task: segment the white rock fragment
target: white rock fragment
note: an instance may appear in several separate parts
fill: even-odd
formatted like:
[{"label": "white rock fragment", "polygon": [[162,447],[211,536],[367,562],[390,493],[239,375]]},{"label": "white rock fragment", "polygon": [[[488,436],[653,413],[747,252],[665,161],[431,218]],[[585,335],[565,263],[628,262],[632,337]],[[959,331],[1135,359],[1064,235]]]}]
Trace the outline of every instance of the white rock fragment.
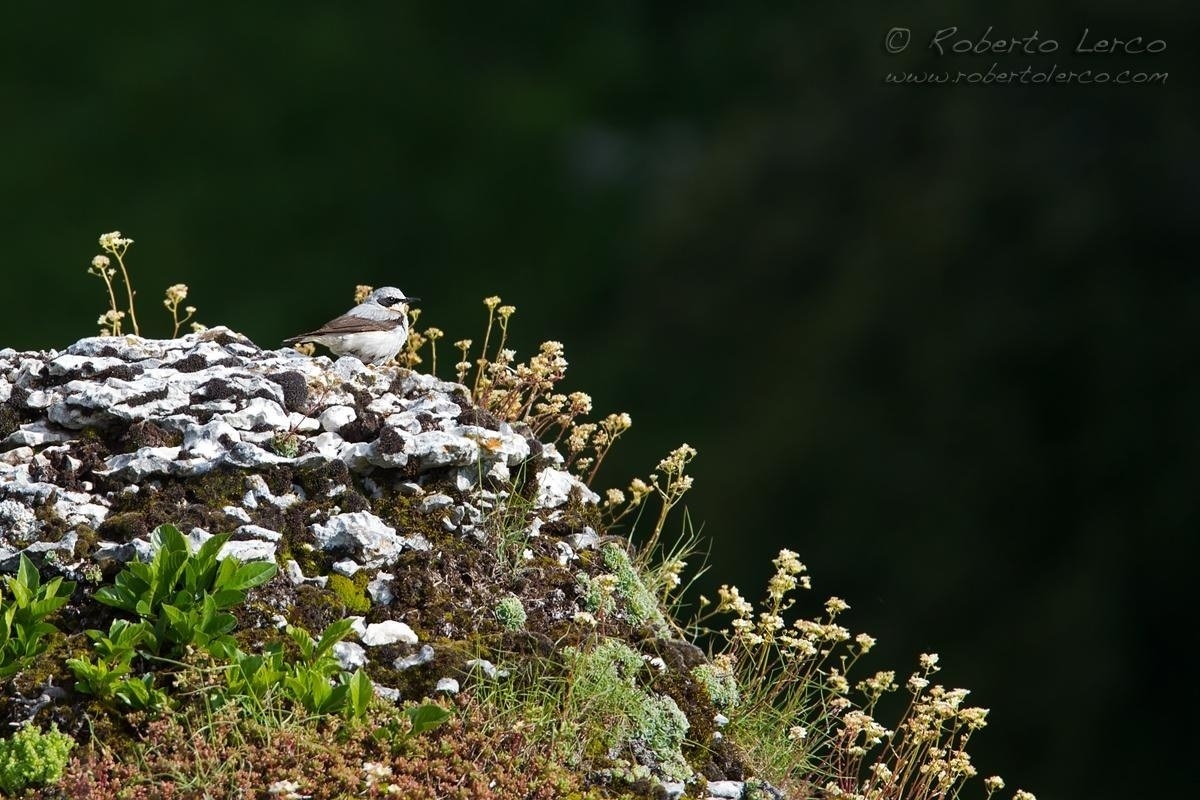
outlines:
[{"label": "white rock fragment", "polygon": [[343,670],[351,671],[363,667],[367,664],[366,650],[360,645],[354,642],[340,641],[333,645],[332,652],[337,659]]},{"label": "white rock fragment", "polygon": [[242,435],[229,424],[221,420],[213,420],[204,425],[186,424],[181,452],[188,458],[213,460],[223,454],[230,443],[240,441]]},{"label": "white rock fragment", "polygon": [[479,457],[479,446],[474,440],[461,435],[432,429],[412,436],[412,446],[405,448],[407,453],[416,460],[422,470],[453,466],[460,466],[475,463]]},{"label": "white rock fragment", "polygon": [[41,378],[45,370],[45,365],[43,361],[33,358],[26,358],[21,360],[20,365],[13,379],[13,383],[18,387],[23,388],[28,388],[34,383]]},{"label": "white rock fragment", "polygon": [[339,459],[342,445],[344,444],[344,440],[337,434],[332,432],[325,432],[308,440],[321,460],[326,461],[331,461],[335,459]]},{"label": "white rock fragment", "polygon": [[32,558],[38,556],[47,557],[51,553],[55,553],[55,557],[61,560],[72,556],[78,538],[76,533],[72,531],[66,534],[58,541],[54,542],[36,541],[24,548],[23,553]]},{"label": "white rock fragment", "polygon": [[213,538],[213,534],[199,527],[193,527],[186,537],[189,548],[192,553],[197,552],[204,543]]},{"label": "white rock fragment", "polygon": [[304,576],[303,571],[299,564],[295,560],[289,559],[285,564],[285,574],[289,581],[294,585],[298,586],[306,583],[310,583],[322,588],[326,587],[328,580],[328,576],[322,576],[308,577]]},{"label": "white rock fragment", "polygon": [[367,585],[367,591],[373,602],[380,605],[388,605],[394,600],[394,593],[392,588],[394,576],[385,572],[379,572]]},{"label": "white rock fragment", "polygon": [[10,465],[26,464],[32,460],[35,454],[31,446],[22,446],[8,451],[0,453],[0,462]]},{"label": "white rock fragment", "polygon": [[369,646],[381,646],[396,643],[417,644],[419,640],[416,634],[407,624],[394,620],[387,620],[383,622],[366,625],[365,631],[359,636],[363,644]]},{"label": "white rock fragment", "polygon": [[358,563],[349,559],[336,562],[332,565],[332,570],[338,574],[347,577],[351,577],[363,568]]},{"label": "white rock fragment", "polygon": [[501,484],[507,484],[511,479],[511,471],[508,465],[504,462],[500,461],[495,461],[487,470],[486,477],[495,482]]},{"label": "white rock fragment", "polygon": [[343,427],[356,419],[357,415],[353,407],[342,405],[335,405],[325,410],[320,416],[319,420],[321,428],[327,432],[335,433]]},{"label": "white rock fragment", "polygon": [[454,500],[450,496],[440,493],[425,496],[417,506],[421,513],[428,514],[446,508],[454,504]]},{"label": "white rock fragment", "polygon": [[99,541],[91,559],[102,566],[110,564],[125,564],[134,559],[138,555],[133,543],[117,543],[106,541]]},{"label": "white rock fragment", "polygon": [[[132,453],[111,456],[105,460],[105,469],[96,471],[97,475],[116,478],[133,483],[141,483],[151,476],[163,474],[187,474],[179,465],[189,463],[185,460],[180,462],[181,447],[144,447]],[[204,472],[212,470],[210,465]]]},{"label": "white rock fragment", "polygon": [[459,682],[453,678],[446,677],[438,680],[435,686],[435,691],[450,694],[457,694],[460,690]]},{"label": "white rock fragment", "polygon": [[679,800],[684,794],[686,790],[686,784],[682,782],[677,782],[663,781],[661,786],[665,794],[665,800]]},{"label": "white rock fragment", "polygon": [[536,474],[538,488],[535,503],[535,508],[556,508],[566,503],[576,491],[584,502],[597,503],[600,497],[575,476],[564,470],[547,467]]},{"label": "white rock fragment", "polygon": [[297,434],[306,434],[321,430],[321,425],[318,420],[297,412],[290,412],[287,418],[287,430]]},{"label": "white rock fragment", "polygon": [[596,547],[599,542],[599,537],[595,530],[589,526],[585,526],[581,532],[576,534],[571,534],[565,537],[566,541],[575,550],[591,549]]},{"label": "white rock fragment", "polygon": [[64,353],[48,362],[47,367],[48,374],[52,376],[61,376],[73,373],[78,373],[80,377],[86,378],[91,377],[101,372],[126,365],[126,361],[119,358],[107,357],[83,356]]},{"label": "white rock fragment", "polygon": [[13,539],[25,539],[34,535],[38,526],[37,520],[33,510],[14,500],[2,500],[0,504],[0,532]]},{"label": "white rock fragment", "polygon": [[417,652],[408,656],[400,657],[394,660],[393,667],[399,670],[405,670],[431,662],[434,659],[435,653],[433,646],[426,644],[421,646]]},{"label": "white rock fragment", "polygon": [[400,690],[391,687],[387,687],[376,683],[373,685],[374,693],[377,697],[394,702],[399,702],[401,698]]},{"label": "white rock fragment", "polygon": [[400,536],[395,529],[370,512],[361,511],[341,514],[331,517],[327,522],[313,525],[311,529],[319,547],[324,550],[345,550],[353,554],[363,566],[376,568],[385,566],[393,562],[405,548],[426,549],[429,543],[425,542],[422,548],[417,538]]},{"label": "white rock fragment", "polygon": [[706,788],[707,793],[710,797],[719,798],[722,800],[739,800],[743,797],[745,788],[744,782],[738,781],[708,781]]},{"label": "white rock fragment", "polygon": [[282,538],[282,534],[276,531],[260,526],[252,524],[246,524],[238,527],[235,532],[235,536],[242,539],[255,539],[270,542],[279,542]]},{"label": "white rock fragment", "polygon": [[35,390],[28,393],[22,405],[27,409],[36,410],[47,408],[54,402],[56,398],[55,393],[41,390]]},{"label": "white rock fragment", "polygon": [[217,557],[221,560],[232,556],[242,562],[259,561],[275,561],[276,546],[270,542],[255,540],[239,541],[233,540],[225,543],[221,548]]},{"label": "white rock fragment", "polygon": [[251,522],[251,518],[247,511],[240,506],[230,505],[225,505],[221,510],[228,516],[240,522],[249,524]]},{"label": "white rock fragment", "polygon": [[374,466],[373,457],[375,450],[374,443],[366,442],[346,442],[342,445],[339,457],[351,472],[362,473],[369,471],[370,467]]}]

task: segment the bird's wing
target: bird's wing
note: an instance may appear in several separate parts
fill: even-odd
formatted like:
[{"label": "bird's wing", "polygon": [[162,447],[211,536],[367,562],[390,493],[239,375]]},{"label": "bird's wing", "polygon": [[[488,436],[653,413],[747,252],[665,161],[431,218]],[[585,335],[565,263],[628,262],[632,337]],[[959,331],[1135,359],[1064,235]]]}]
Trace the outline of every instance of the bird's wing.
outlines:
[{"label": "bird's wing", "polygon": [[342,317],[353,317],[376,320],[393,320],[399,317],[399,310],[390,308],[375,303],[368,302],[359,305],[353,308]]},{"label": "bird's wing", "polygon": [[321,336],[395,330],[397,318],[393,317],[388,319],[371,319],[361,316],[345,314],[328,322],[318,329],[283,341],[287,343],[301,342],[311,338]]}]

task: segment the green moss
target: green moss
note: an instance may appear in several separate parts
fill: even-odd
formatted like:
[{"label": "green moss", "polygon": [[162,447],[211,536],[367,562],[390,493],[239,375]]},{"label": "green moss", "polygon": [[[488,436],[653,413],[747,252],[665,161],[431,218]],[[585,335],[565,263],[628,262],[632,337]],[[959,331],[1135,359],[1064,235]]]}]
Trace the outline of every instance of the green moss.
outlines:
[{"label": "green moss", "polygon": [[35,519],[41,524],[37,538],[42,542],[59,542],[67,531],[64,521],[58,513],[54,503],[46,502],[34,509]]},{"label": "green moss", "polygon": [[338,574],[329,575],[328,589],[333,592],[344,605],[347,612],[354,614],[364,614],[371,608],[371,601],[366,592],[366,586],[370,579],[365,570],[360,570],[351,578]]},{"label": "green moss", "polygon": [[446,537],[447,533],[441,525],[439,514],[423,514],[417,509],[419,498],[392,490],[387,490],[382,497],[374,502],[373,512],[385,522],[407,535],[419,534],[432,542]]},{"label": "green moss", "polygon": [[4,439],[18,429],[21,423],[21,416],[10,406],[5,404],[0,406],[0,439]]},{"label": "green moss", "polygon": [[91,555],[96,549],[101,538],[98,534],[96,530],[86,525],[78,525],[75,530],[77,536],[76,543],[74,550],[74,557],[77,559],[84,559]]},{"label": "green moss", "polygon": [[136,451],[144,447],[176,447],[182,444],[183,436],[181,432],[165,428],[150,420],[145,420],[131,425],[120,437],[118,443],[120,451],[128,453]]},{"label": "green moss", "polygon": [[119,542],[127,542],[137,538],[146,536],[150,531],[150,526],[146,523],[144,513],[131,511],[121,513],[111,514],[99,526],[97,533],[103,539]]},{"label": "green moss", "polygon": [[49,731],[43,733],[29,721],[8,739],[0,740],[0,789],[11,796],[32,785],[44,785],[53,783],[61,779],[69,754],[75,743],[71,737],[58,731],[57,725],[52,725]]},{"label": "green moss", "polygon": [[323,631],[328,625],[344,617],[346,609],[344,601],[333,591],[306,584],[297,588],[293,607],[289,615],[289,622],[311,632]]},{"label": "green moss", "polygon": [[246,491],[246,473],[242,471],[222,469],[216,469],[187,482],[188,489],[196,501],[213,509],[218,509],[226,505],[239,504]]}]

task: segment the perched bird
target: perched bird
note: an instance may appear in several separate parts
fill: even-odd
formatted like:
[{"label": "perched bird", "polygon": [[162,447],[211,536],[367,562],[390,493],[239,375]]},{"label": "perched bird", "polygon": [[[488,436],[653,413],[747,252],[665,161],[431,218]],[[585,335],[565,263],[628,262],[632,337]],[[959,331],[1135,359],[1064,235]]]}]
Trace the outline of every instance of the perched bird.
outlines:
[{"label": "perched bird", "polygon": [[338,356],[353,356],[364,363],[381,364],[393,358],[404,346],[407,341],[409,329],[407,313],[409,305],[420,299],[406,296],[402,291],[393,287],[383,287],[373,291],[363,302],[314,331],[283,340],[285,344],[312,342],[323,345]]}]

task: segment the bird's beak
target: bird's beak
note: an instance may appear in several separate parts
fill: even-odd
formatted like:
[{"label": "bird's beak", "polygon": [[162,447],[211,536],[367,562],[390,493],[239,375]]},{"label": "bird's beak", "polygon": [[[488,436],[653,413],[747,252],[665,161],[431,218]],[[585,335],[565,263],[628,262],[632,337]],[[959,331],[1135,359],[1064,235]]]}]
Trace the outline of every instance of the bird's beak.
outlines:
[{"label": "bird's beak", "polygon": [[404,301],[405,303],[410,305],[417,302],[421,302],[419,297],[406,297]]}]

